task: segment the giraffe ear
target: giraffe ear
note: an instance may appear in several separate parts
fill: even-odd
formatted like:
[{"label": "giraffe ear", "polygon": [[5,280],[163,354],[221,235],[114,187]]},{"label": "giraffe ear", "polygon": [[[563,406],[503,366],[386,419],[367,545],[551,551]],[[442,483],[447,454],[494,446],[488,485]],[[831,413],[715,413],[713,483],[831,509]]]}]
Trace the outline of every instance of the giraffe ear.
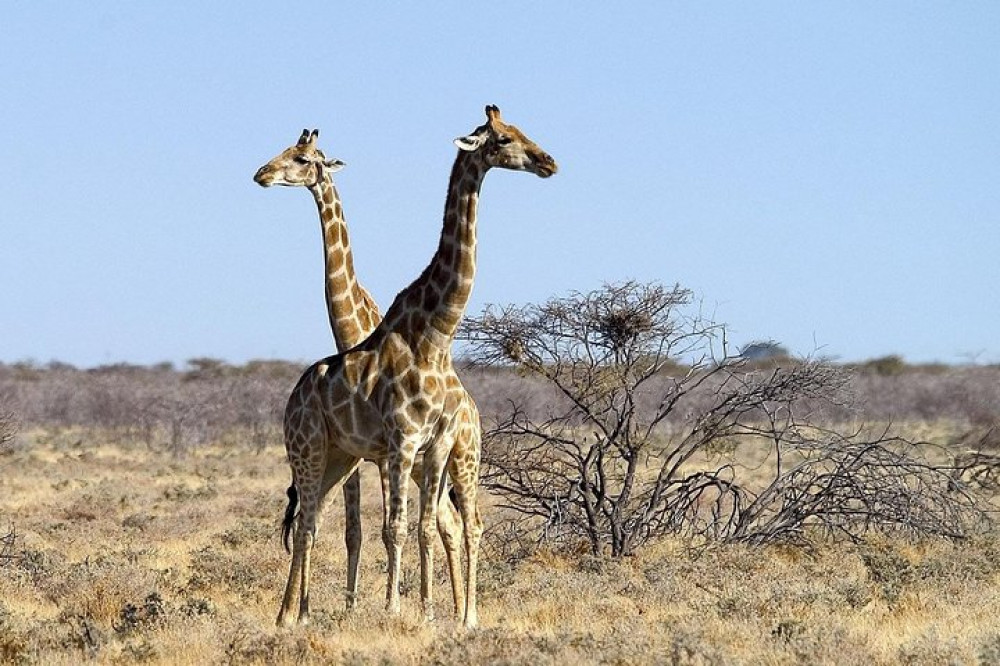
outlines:
[{"label": "giraffe ear", "polygon": [[475,151],[483,145],[486,139],[486,136],[482,134],[471,134],[471,135],[455,138],[454,143],[460,150],[468,152]]},{"label": "giraffe ear", "polygon": [[340,160],[335,158],[331,158],[323,162],[324,167],[328,169],[331,173],[336,172],[344,168],[345,164],[344,162]]}]

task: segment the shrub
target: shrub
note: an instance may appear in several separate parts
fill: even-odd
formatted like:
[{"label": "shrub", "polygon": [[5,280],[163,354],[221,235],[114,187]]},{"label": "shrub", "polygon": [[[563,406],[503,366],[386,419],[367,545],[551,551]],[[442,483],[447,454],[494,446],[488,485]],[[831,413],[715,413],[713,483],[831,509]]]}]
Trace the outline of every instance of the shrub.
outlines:
[{"label": "shrub", "polygon": [[0,452],[6,450],[16,435],[19,429],[19,424],[14,413],[10,412],[4,413],[0,411]]},{"label": "shrub", "polygon": [[[739,542],[802,541],[809,526],[858,538],[869,529],[903,530],[954,537],[962,535],[966,521],[982,516],[971,497],[959,491],[949,475],[918,459],[911,444],[884,431],[865,438],[860,431],[847,435],[823,429],[816,422],[825,407],[844,405],[848,376],[831,365],[806,359],[772,367],[750,367],[742,356],[729,354],[725,329],[692,309],[692,293],[679,287],[628,282],[520,308],[488,307],[481,316],[467,318],[460,333],[475,363],[508,367],[548,384],[560,397],[542,415],[514,399],[484,436],[484,485],[501,497],[501,506],[514,512],[516,527],[568,545],[582,538],[596,555],[607,548],[612,556],[628,555],[652,538],[671,533],[686,533]],[[750,487],[734,464],[724,463],[703,470],[704,461],[721,450],[763,443],[773,451],[774,476],[761,490]]]}]

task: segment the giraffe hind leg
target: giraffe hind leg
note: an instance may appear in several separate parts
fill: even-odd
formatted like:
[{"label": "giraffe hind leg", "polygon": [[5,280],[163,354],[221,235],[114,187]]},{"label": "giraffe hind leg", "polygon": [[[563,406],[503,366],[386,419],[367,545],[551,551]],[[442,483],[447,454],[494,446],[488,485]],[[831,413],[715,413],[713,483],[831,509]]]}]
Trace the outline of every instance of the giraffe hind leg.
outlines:
[{"label": "giraffe hind leg", "polygon": [[[307,494],[298,513],[293,519],[297,523],[292,531],[292,557],[287,581],[277,620],[278,627],[287,627],[299,622],[303,603],[301,594],[303,589],[308,589],[305,581],[308,576],[308,552],[313,542],[312,524],[315,514],[315,508],[311,500],[306,500]],[[304,605],[308,608],[307,600]]]},{"label": "giraffe hind leg", "polygon": [[356,473],[359,460],[338,450],[327,452],[325,467],[314,511],[307,514],[304,510],[300,522],[300,530],[305,534],[302,567],[299,616],[299,624],[308,623],[310,611],[310,593],[311,552],[317,535],[323,508],[330,491]]},{"label": "giraffe hind leg", "polygon": [[288,505],[282,523],[282,540],[287,553],[291,554],[290,539],[293,529],[296,516],[297,518],[298,495],[294,483],[288,487],[286,492],[288,499]]},{"label": "giraffe hind leg", "polygon": [[[337,450],[312,458],[300,455],[293,463],[293,484],[296,492],[289,492],[289,507],[286,511],[286,519],[293,534],[292,545],[292,557],[286,586],[277,620],[278,626],[288,626],[296,623],[305,624],[309,619],[310,599],[311,553],[317,534],[320,516],[329,490],[341,482],[355,470],[359,460]],[[296,517],[291,502],[293,495],[297,495],[301,506]],[[309,447],[299,447],[293,450],[309,450]],[[289,511],[293,515],[289,521]]]}]

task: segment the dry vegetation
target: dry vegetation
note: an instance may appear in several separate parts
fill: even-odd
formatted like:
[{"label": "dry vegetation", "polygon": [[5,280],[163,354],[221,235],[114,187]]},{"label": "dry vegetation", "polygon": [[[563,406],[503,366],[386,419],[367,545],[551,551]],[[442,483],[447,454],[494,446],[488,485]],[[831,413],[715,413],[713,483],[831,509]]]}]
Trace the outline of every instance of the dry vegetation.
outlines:
[{"label": "dry vegetation", "polygon": [[[594,555],[629,556],[652,540],[682,533],[728,543],[805,543],[821,534],[857,541],[873,531],[964,538],[986,520],[979,500],[965,489],[961,476],[925,454],[920,445],[885,428],[847,427],[844,414],[850,414],[849,373],[826,361],[757,354],[771,363],[762,366],[731,350],[724,327],[707,319],[695,308],[690,290],[629,281],[521,307],[489,307],[482,315],[466,317],[460,336],[469,343],[469,357],[487,366],[511,368],[548,386],[561,400],[536,418],[531,407],[512,398],[508,411],[485,431],[483,484],[516,516],[508,521],[508,534],[570,546],[583,537]],[[981,456],[969,467],[983,466]]]},{"label": "dry vegetation", "polygon": [[[272,627],[289,561],[277,538],[288,473],[278,432],[280,407],[300,368],[288,363],[257,363],[237,368],[204,358],[184,370],[119,366],[83,371],[66,366],[0,365],[0,414],[17,413],[21,431],[0,445],[0,663],[234,663],[781,664],[1000,664],[1000,534],[988,525],[961,541],[908,539],[871,533],[858,542],[814,538],[804,547],[729,545],[664,536],[623,558],[594,557],[589,548],[511,547],[500,510],[487,499],[483,517],[488,527],[480,583],[481,629],[463,633],[447,615],[447,586],[442,572],[437,573],[439,621],[430,627],[419,623],[415,537],[406,549],[403,617],[388,618],[382,610],[385,554],[378,535],[380,520],[377,474],[365,468],[364,528],[361,608],[351,615],[342,611],[345,562],[339,497],[328,510],[314,560],[313,625],[287,632]],[[853,406],[823,416],[838,423],[889,422],[942,464],[974,448],[997,454],[992,428],[1000,415],[1000,367],[916,368],[875,362],[856,369]],[[463,375],[487,418],[502,413],[509,397],[543,412],[557,398],[544,386],[508,371],[469,367]],[[743,461],[768,475],[761,449],[720,446],[712,455]],[[956,477],[982,483],[985,502],[996,489],[970,468],[955,470]]]}]

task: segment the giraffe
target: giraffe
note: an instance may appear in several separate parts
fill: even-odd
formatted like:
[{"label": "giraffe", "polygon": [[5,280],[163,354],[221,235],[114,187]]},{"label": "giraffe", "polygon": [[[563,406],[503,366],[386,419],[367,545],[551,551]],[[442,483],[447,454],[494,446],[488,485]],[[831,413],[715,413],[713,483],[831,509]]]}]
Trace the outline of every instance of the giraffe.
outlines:
[{"label": "giraffe", "polygon": [[383,460],[388,472],[389,497],[387,519],[382,531],[388,555],[387,610],[400,613],[399,581],[402,550],[406,535],[407,499],[402,482],[411,473],[418,453],[423,453],[418,536],[421,560],[421,601],[425,617],[432,617],[433,532],[446,465],[462,518],[466,558],[464,626],[477,626],[476,597],[478,549],[483,527],[478,508],[479,449],[452,451],[454,440],[443,436],[451,427],[462,386],[452,366],[451,343],[470,296],[475,274],[476,216],[481,183],[491,167],[530,172],[546,179],[558,170],[555,161],[517,128],[502,121],[498,107],[487,106],[487,122],[454,142],[459,150],[451,172],[440,241],[429,265],[415,281],[398,294],[383,320],[369,337],[348,352],[319,360],[306,370],[288,398],[285,415],[285,443],[293,479],[283,525],[286,536],[296,522],[289,575],[277,621],[280,626],[293,623],[297,601],[297,620],[308,618],[311,550],[315,541],[317,519],[329,491],[353,473],[361,458]]},{"label": "giraffe", "polygon": [[[265,188],[274,185],[307,187],[317,204],[323,235],[325,263],[325,294],[329,320],[337,350],[341,353],[355,346],[370,334],[382,318],[377,305],[369,293],[357,280],[343,208],[332,174],[344,167],[343,161],[327,158],[316,146],[319,130],[303,130],[296,144],[284,150],[257,171],[253,180]],[[346,604],[349,611],[356,608],[362,534],[360,516],[360,471],[356,470],[343,484],[345,507],[345,543],[348,550]],[[438,527],[446,553],[456,614],[464,611],[464,588],[462,584],[460,529],[457,512],[451,502],[443,499],[438,518]],[[464,446],[479,446],[478,410],[467,392],[458,407],[456,424],[472,422],[476,424],[474,442],[463,442]],[[385,465],[380,465],[383,491],[388,490]],[[419,483],[419,466],[414,466],[414,480]],[[458,430],[456,434],[465,434],[466,430]]]}]

